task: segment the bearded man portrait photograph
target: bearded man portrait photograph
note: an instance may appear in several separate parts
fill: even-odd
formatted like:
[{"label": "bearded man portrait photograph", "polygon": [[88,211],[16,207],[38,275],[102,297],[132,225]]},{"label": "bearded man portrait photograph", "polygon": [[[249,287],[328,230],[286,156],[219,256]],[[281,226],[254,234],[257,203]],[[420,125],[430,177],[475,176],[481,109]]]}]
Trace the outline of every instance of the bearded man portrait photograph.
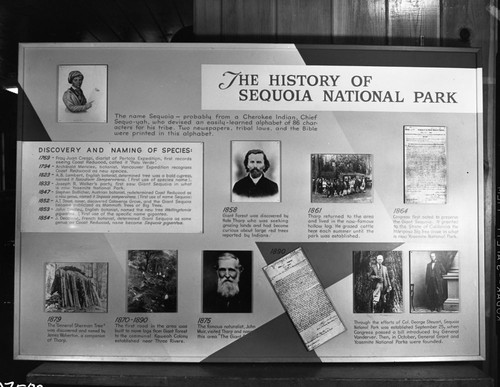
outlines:
[{"label": "bearded man portrait photograph", "polygon": [[203,251],[203,302],[202,313],[252,313],[252,251]]},{"label": "bearded man portrait photograph", "polygon": [[232,202],[280,202],[280,197],[279,182],[280,172],[279,155],[280,143],[277,141],[232,141],[232,158],[233,162],[232,175]]}]

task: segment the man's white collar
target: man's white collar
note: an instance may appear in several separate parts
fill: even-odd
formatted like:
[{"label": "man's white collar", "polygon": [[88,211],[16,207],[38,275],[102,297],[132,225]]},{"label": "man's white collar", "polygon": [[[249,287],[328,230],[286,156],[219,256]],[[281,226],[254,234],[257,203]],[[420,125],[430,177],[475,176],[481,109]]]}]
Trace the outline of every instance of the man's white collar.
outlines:
[{"label": "man's white collar", "polygon": [[261,174],[258,178],[254,178],[250,175],[249,175],[252,180],[254,184],[257,184],[262,177],[263,175]]}]

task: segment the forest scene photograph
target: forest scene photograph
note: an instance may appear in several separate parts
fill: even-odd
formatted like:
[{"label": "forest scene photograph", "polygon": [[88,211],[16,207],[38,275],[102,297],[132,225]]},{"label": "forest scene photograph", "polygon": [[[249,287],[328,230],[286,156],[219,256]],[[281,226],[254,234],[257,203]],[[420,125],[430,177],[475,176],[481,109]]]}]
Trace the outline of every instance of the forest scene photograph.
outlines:
[{"label": "forest scene photograph", "polygon": [[107,312],[108,292],[108,263],[72,263],[47,263],[45,277],[45,312]]},{"label": "forest scene photograph", "polygon": [[177,250],[130,250],[128,253],[128,271],[127,275],[128,293],[128,306],[127,311],[131,313],[164,313],[177,311],[177,266],[178,254]]}]

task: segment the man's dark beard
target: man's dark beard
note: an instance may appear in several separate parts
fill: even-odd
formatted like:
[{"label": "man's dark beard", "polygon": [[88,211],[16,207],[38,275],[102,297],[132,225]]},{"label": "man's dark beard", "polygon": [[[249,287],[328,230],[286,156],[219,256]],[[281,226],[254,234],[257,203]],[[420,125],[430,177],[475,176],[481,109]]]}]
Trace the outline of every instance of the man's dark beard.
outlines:
[{"label": "man's dark beard", "polygon": [[252,178],[257,178],[264,174],[263,173],[259,168],[254,168],[249,171]]},{"label": "man's dark beard", "polygon": [[237,282],[231,282],[227,280],[219,280],[218,285],[217,292],[223,297],[230,298],[228,297],[233,297],[239,293],[239,286]]}]

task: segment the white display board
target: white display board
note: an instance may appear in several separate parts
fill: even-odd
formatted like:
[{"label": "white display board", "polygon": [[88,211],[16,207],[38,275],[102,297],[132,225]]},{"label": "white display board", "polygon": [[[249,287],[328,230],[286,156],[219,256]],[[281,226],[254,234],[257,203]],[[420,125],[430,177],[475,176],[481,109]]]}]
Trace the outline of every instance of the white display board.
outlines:
[{"label": "white display board", "polygon": [[[15,355],[16,359],[115,361],[217,362],[366,362],[479,360],[485,357],[481,73],[474,50],[453,50],[237,44],[21,44],[20,53],[21,112],[19,121],[15,325]],[[289,257],[299,251],[301,266],[293,267]],[[285,257],[267,272],[263,269]]]}]

